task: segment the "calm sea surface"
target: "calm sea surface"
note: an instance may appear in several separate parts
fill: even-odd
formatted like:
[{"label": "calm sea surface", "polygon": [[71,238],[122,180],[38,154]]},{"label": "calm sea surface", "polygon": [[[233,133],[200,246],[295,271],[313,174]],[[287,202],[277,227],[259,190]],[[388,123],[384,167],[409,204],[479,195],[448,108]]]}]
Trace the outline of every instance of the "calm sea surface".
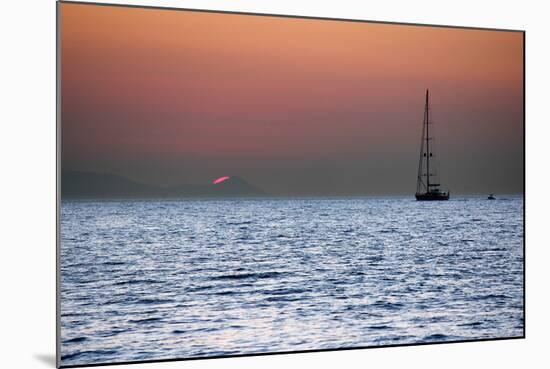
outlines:
[{"label": "calm sea surface", "polygon": [[63,201],[61,209],[61,350],[63,365],[175,358],[183,358],[270,352],[521,336],[523,332],[523,197],[510,196],[494,201],[478,198],[455,198],[445,202],[418,202],[410,198],[276,199],[150,201]]}]

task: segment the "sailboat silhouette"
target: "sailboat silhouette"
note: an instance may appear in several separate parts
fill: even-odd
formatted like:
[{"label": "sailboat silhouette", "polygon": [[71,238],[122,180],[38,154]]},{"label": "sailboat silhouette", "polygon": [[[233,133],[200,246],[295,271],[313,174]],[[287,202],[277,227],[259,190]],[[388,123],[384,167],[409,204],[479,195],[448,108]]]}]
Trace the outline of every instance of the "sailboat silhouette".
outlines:
[{"label": "sailboat silhouette", "polygon": [[430,127],[433,123],[431,120],[431,114],[429,100],[429,90],[426,90],[426,95],[422,134],[420,156],[419,161],[416,192],[415,196],[417,200],[422,201],[444,200],[448,200],[450,196],[450,191],[442,191],[440,188],[440,184],[437,176],[437,172],[434,161],[434,149],[433,136],[430,136]]}]

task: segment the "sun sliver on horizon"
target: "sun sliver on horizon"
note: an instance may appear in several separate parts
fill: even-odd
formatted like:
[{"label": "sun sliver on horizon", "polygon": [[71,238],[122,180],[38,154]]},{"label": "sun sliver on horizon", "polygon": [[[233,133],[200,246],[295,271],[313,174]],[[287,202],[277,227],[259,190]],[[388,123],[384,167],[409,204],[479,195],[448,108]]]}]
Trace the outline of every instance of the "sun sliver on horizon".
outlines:
[{"label": "sun sliver on horizon", "polygon": [[212,184],[216,184],[221,183],[231,178],[228,176],[223,176],[221,177],[220,177],[212,181]]}]

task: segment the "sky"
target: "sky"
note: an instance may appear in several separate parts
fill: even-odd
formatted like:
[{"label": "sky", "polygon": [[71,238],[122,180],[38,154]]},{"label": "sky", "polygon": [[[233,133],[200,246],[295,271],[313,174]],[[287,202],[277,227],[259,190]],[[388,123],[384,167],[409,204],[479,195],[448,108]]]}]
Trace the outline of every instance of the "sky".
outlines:
[{"label": "sky", "polygon": [[523,185],[523,33],[516,32],[322,20],[61,3],[60,10],[62,169],[116,174],[139,182],[164,186],[189,183],[206,184],[221,176],[237,176],[274,195],[362,195],[415,194],[425,93],[429,88],[437,158],[443,187],[454,193],[522,193]]}]

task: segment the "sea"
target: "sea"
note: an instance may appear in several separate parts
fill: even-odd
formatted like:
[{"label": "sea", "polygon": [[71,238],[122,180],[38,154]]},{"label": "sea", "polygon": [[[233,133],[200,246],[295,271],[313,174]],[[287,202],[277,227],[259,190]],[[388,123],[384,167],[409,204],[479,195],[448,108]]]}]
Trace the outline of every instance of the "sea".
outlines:
[{"label": "sea", "polygon": [[440,202],[418,202],[410,197],[208,199],[96,201],[62,200],[61,205],[60,274],[61,365],[75,365],[170,359],[200,358],[265,353],[520,337],[524,334],[524,249],[523,196],[508,195],[489,201],[485,196],[456,197]]}]

